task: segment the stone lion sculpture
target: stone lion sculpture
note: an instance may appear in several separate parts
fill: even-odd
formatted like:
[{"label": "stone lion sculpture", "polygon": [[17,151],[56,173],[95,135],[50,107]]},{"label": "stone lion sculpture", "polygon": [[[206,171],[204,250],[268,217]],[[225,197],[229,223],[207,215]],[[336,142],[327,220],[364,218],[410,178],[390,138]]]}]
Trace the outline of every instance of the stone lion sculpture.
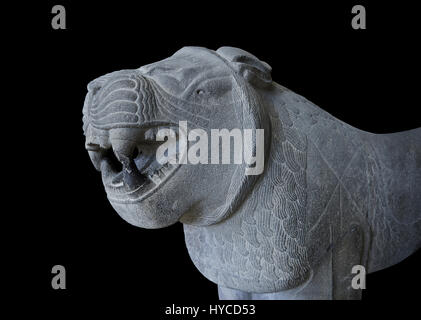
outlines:
[{"label": "stone lion sculpture", "polygon": [[[199,47],[184,47],[167,59],[132,70],[125,70],[109,73],[90,82],[83,110],[83,127],[86,138],[86,148],[96,169],[101,172],[104,187],[111,205],[123,219],[133,225],[145,228],[161,228],[180,221],[184,224],[185,240],[192,261],[205,277],[217,284],[221,299],[360,299],[361,290],[352,286],[353,266],[363,266],[369,273],[399,263],[421,246],[421,129],[391,134],[373,134],[359,130],[335,118],[301,96],[271,81],[271,66],[239,48],[223,47],[215,51]],[[202,164],[176,164],[157,161],[156,150],[163,141],[157,141],[157,131],[177,127],[181,120],[206,132],[216,128],[264,129],[264,172],[259,175],[244,174],[252,166],[246,163]],[[256,142],[254,136],[251,149],[256,153]]]}]

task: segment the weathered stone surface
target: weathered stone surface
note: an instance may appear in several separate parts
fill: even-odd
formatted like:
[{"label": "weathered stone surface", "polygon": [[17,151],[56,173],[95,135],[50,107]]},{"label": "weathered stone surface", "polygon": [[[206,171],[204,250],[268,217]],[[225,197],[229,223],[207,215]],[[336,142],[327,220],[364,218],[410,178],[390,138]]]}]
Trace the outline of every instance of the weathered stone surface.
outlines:
[{"label": "weathered stone surface", "polygon": [[[227,47],[214,51],[197,47],[186,47],[164,60],[133,70],[122,70],[105,75],[89,83],[84,109],[84,128],[87,149],[96,168],[100,171],[109,201],[120,216],[133,225],[146,228],[161,228],[180,221],[184,224],[186,244],[193,262],[203,275],[218,285],[221,299],[359,299],[361,292],[351,287],[352,266],[363,265],[369,273],[396,264],[419,248],[421,239],[421,129],[392,134],[375,135],[353,128],[330,115],[304,98],[272,81],[270,66],[243,50]],[[177,128],[179,121],[186,121],[189,127],[202,129],[210,136],[210,129],[265,129],[265,169],[262,175],[245,175],[248,164],[160,164],[155,157],[158,143],[155,136],[159,128]]]}]

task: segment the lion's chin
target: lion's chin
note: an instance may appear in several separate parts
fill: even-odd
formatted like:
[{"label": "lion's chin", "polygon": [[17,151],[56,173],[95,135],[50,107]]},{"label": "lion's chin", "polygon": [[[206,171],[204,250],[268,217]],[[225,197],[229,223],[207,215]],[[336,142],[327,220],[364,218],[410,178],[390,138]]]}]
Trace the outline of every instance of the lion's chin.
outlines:
[{"label": "lion's chin", "polygon": [[119,215],[122,218],[127,222],[137,227],[148,229],[157,229],[167,227],[179,221],[180,216],[170,211],[168,212],[158,211],[143,205],[139,203],[131,204],[117,203],[109,201],[113,208]]}]

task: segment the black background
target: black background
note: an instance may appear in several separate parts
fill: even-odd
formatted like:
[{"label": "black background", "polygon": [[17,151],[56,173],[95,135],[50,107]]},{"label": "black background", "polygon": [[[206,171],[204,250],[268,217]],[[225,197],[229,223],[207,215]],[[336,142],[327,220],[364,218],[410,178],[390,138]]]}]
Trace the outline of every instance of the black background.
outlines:
[{"label": "black background", "polygon": [[[217,287],[197,271],[190,259],[185,247],[181,223],[160,230],[146,230],[134,227],[122,220],[109,205],[98,173],[94,169],[84,148],[81,111],[88,81],[114,70],[135,68],[167,57],[185,45],[204,46],[214,50],[225,45],[240,47],[272,65],[272,76],[275,81],[305,97],[338,118],[358,128],[377,133],[393,132],[421,127],[419,96],[420,51],[416,46],[419,41],[419,24],[418,13],[409,1],[393,3],[355,0],[330,2],[275,1],[237,2],[131,2],[98,3],[52,2],[23,6],[19,9],[26,19],[26,27],[19,37],[11,36],[12,46],[19,49],[20,64],[30,78],[19,84],[25,87],[25,94],[17,98],[31,103],[25,114],[35,127],[25,129],[24,153],[28,163],[24,170],[31,173],[30,194],[17,202],[19,240],[12,249],[14,258],[8,260],[9,267],[24,269],[18,278],[25,283],[19,289],[19,295],[27,296],[39,306],[59,306],[64,310],[78,310],[82,305],[95,312],[115,307],[121,310],[133,310],[140,316],[150,312],[150,319],[164,319],[162,307],[176,303],[187,305],[217,303]],[[389,308],[380,301],[393,301],[394,305],[419,300],[421,256],[419,252],[397,265],[369,275],[362,300],[357,306]],[[57,264],[65,265],[67,272],[67,290],[51,289],[51,267]],[[351,29],[351,7],[363,3],[367,11],[367,30]],[[51,29],[51,8],[56,4],[64,4],[67,14],[67,30]],[[289,305],[285,302],[260,302],[257,315]],[[314,310],[324,305],[306,302]]]}]

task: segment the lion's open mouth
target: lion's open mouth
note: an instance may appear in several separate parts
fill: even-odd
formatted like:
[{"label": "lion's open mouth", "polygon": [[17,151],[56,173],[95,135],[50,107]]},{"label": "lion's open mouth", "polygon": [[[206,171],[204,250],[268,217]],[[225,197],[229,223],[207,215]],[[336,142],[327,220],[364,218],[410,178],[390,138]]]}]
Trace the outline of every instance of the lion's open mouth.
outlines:
[{"label": "lion's open mouth", "polygon": [[[121,161],[121,157],[115,154],[111,147],[103,152],[100,168],[103,180],[107,193],[109,199],[114,202],[136,202],[144,199],[165,183],[175,172],[180,165],[170,163],[170,158],[177,158],[177,152],[170,154],[167,152],[163,158],[157,159],[157,149],[165,141],[157,141],[156,137],[158,130],[171,128],[175,132],[174,127],[165,127],[161,126],[147,129],[144,134],[144,138],[135,148],[132,155],[125,160],[127,161]],[[177,150],[177,143],[173,142],[176,144],[174,150]]]}]

